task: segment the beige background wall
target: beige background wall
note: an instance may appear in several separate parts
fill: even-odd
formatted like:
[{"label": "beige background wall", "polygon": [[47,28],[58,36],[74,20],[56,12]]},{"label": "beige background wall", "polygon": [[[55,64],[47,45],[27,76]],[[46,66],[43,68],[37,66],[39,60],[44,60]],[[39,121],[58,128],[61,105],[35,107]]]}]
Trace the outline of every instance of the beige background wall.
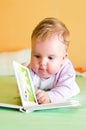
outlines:
[{"label": "beige background wall", "polygon": [[71,41],[69,49],[69,56],[74,64],[75,67],[84,67],[82,68],[86,69],[86,25],[86,0],[0,0],[0,52],[7,51],[13,51],[21,49],[30,47],[30,36],[33,29],[38,22],[42,19],[46,17],[53,16],[58,18],[64,22],[66,24],[70,31],[71,35]]}]

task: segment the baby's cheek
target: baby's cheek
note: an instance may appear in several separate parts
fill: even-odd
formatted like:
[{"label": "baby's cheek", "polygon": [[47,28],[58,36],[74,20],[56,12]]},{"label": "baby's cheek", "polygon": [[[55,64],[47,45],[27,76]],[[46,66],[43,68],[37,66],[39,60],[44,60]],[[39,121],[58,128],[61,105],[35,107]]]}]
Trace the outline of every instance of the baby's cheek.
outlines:
[{"label": "baby's cheek", "polygon": [[38,72],[39,65],[36,59],[33,58],[31,61],[31,68],[34,72]]},{"label": "baby's cheek", "polygon": [[54,74],[56,74],[58,72],[59,68],[58,66],[53,66],[49,68],[49,73]]}]

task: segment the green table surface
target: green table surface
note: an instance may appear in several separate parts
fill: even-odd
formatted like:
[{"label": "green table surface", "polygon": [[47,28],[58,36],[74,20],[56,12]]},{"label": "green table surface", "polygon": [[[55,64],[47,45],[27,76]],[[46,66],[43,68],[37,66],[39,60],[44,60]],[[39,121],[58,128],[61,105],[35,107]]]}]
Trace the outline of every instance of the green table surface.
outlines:
[{"label": "green table surface", "polygon": [[[61,108],[49,110],[44,110],[36,111],[29,113],[25,113],[21,112],[18,110],[14,109],[4,108],[0,107],[0,130],[83,130],[81,129],[86,130],[86,78],[78,77],[76,79],[78,84],[79,84],[81,90],[80,94],[73,98],[74,99],[79,100],[81,104],[81,106],[68,108]],[[11,76],[7,77],[8,76],[4,76],[0,77],[0,102],[4,102],[14,104],[21,104],[20,100],[18,96],[17,84],[16,81],[15,77]]]}]

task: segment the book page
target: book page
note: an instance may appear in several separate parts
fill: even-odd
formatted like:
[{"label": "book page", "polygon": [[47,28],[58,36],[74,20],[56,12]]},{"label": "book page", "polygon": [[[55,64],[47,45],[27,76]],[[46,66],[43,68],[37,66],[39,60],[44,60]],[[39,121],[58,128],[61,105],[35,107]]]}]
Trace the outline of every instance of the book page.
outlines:
[{"label": "book page", "polygon": [[31,79],[29,69],[26,67],[14,61],[13,63],[16,77],[17,81],[20,94],[21,100],[22,100],[22,104],[23,106],[32,105],[33,103],[37,103],[37,100],[35,94],[35,90]]}]

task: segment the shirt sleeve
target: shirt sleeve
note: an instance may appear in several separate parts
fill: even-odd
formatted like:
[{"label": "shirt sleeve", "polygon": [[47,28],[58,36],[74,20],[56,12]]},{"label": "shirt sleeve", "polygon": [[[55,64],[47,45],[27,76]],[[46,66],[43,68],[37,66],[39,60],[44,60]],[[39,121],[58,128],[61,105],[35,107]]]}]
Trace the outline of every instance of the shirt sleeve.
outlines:
[{"label": "shirt sleeve", "polygon": [[59,71],[56,75],[55,83],[54,84],[54,88],[47,92],[49,96],[52,103],[55,103],[62,102],[72,97],[73,96],[77,95],[80,91],[79,87],[75,80],[75,72],[72,64],[68,59],[62,67],[61,67]]}]

